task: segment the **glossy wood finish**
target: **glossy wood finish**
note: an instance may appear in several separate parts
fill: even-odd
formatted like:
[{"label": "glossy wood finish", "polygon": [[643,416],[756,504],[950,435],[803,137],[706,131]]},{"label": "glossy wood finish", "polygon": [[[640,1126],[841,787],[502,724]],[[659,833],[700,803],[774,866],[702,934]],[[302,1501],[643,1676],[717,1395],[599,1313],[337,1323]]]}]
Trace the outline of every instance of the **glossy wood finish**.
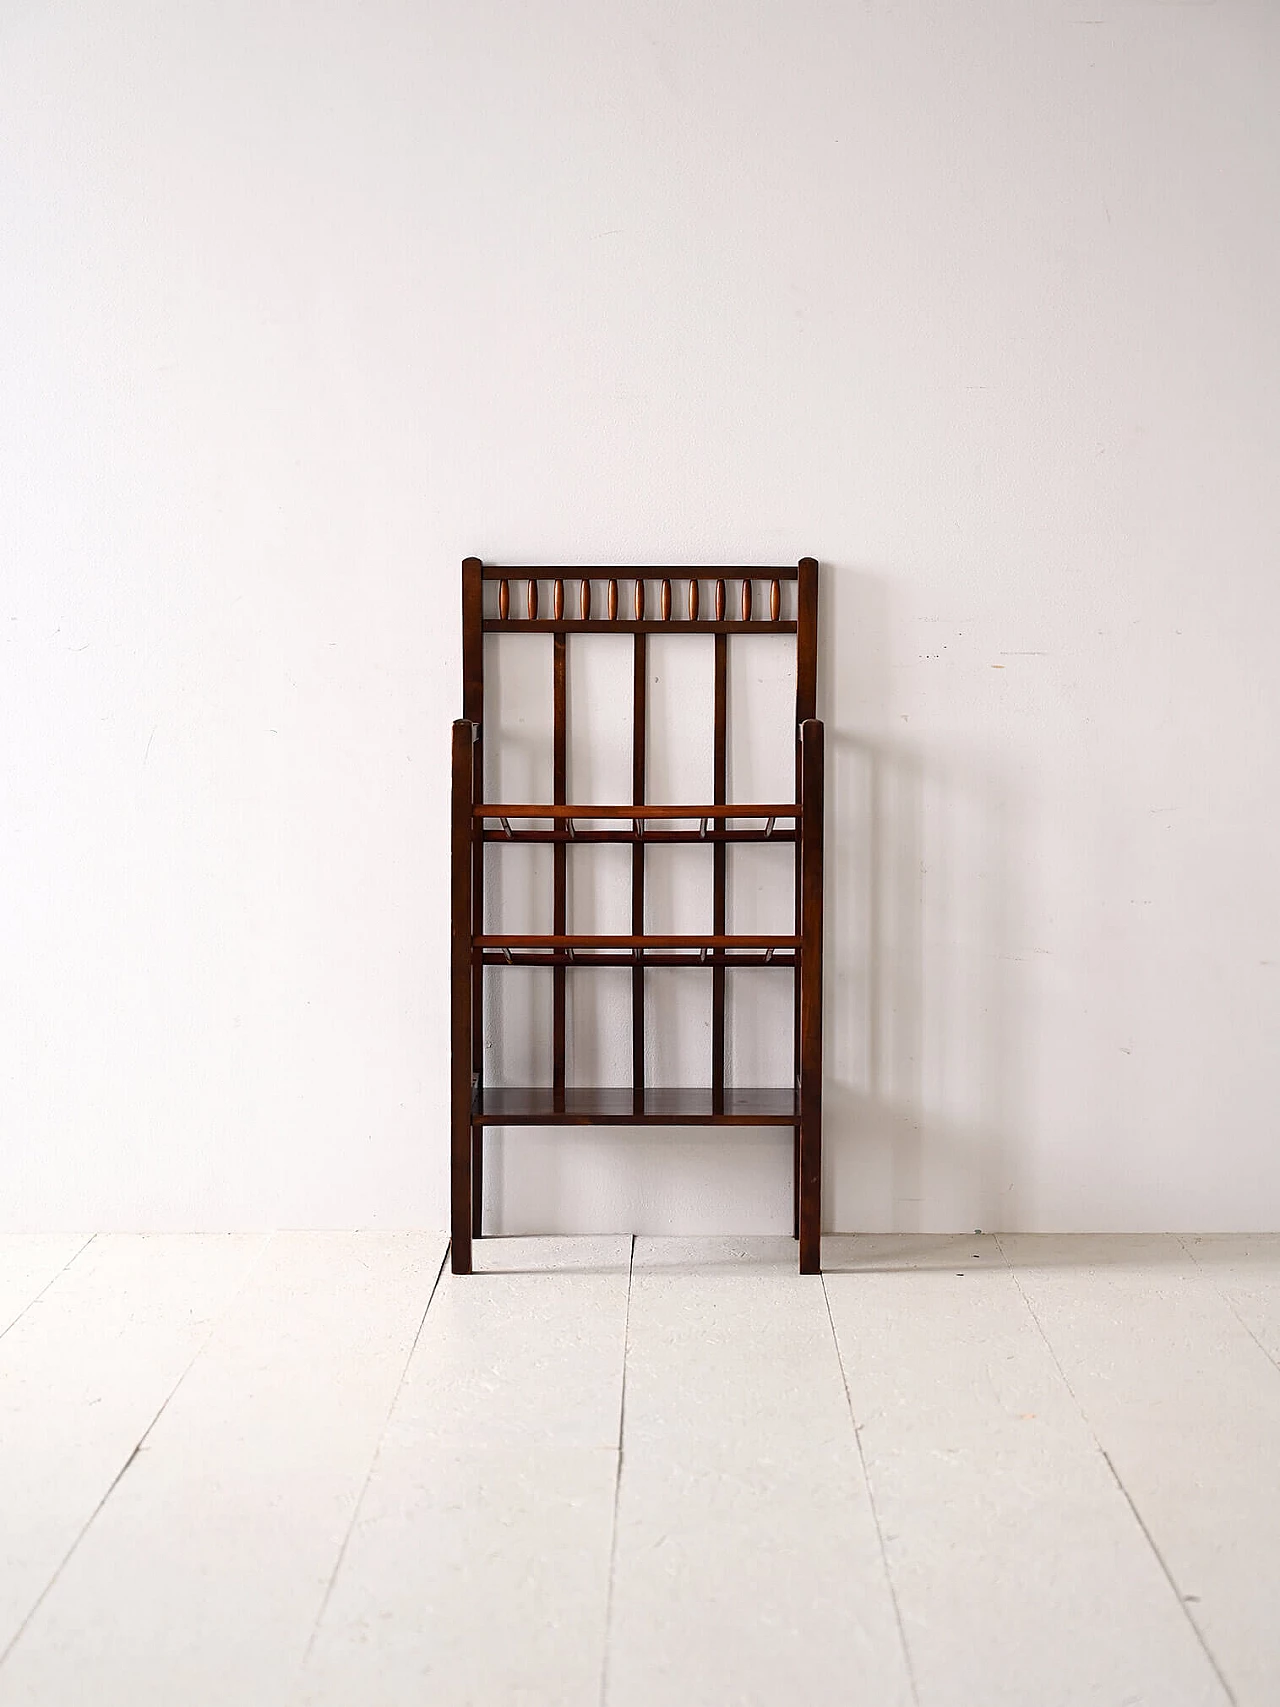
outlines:
[{"label": "glossy wood finish", "polygon": [[[632,1086],[639,1089],[644,1083],[645,1028],[644,1023],[644,957],[638,945],[644,934],[645,900],[645,862],[643,842],[637,839],[632,851],[632,933],[638,944],[633,958],[631,985],[632,1052]],[[646,784],[647,697],[647,639],[638,632],[634,637],[632,802],[638,806],[644,804]],[[637,582],[638,591],[644,583]]]},{"label": "glossy wood finish", "polygon": [[[473,727],[471,791],[472,808],[484,798],[483,720],[484,704],[483,563],[477,558],[468,558],[463,565],[462,603],[464,695],[463,716]],[[483,989],[481,976],[470,977],[471,993],[471,1074],[476,1081],[483,1075]],[[472,840],[471,912],[473,937],[484,929],[484,852],[482,839]],[[484,1156],[483,1133],[473,1135],[471,1168],[472,1230],[474,1237],[481,1236]],[[505,581],[499,587],[500,598]]]},{"label": "glossy wood finish", "polygon": [[522,830],[511,829],[509,822],[498,829],[486,827],[481,833],[485,841],[548,844],[559,841],[590,844],[627,844],[634,843],[695,845],[701,843],[725,842],[756,843],[777,842],[790,843],[796,841],[796,830],[788,828],[729,829],[715,828],[710,820],[697,830],[582,830],[571,820],[569,827]]},{"label": "glossy wood finish", "polygon": [[469,1118],[473,1084],[479,1083],[472,1070],[472,988],[473,982],[472,947],[472,869],[471,858],[472,758],[476,727],[465,719],[453,724],[452,810],[451,1035],[451,1180],[452,1272],[470,1274],[473,1227],[472,1176],[473,1167],[472,1140]]},{"label": "glossy wood finish", "polygon": [[[765,633],[795,633],[797,624],[789,620],[740,620],[718,617],[714,620],[688,620],[665,622],[658,618],[580,620],[568,618],[540,618],[536,616],[529,618],[485,618],[483,626],[485,632],[553,633],[559,631],[567,633],[653,633],[669,631],[688,633],[746,632]],[[611,599],[617,584],[610,582]],[[724,583],[717,583],[718,590]]]},{"label": "glossy wood finish", "polygon": [[648,947],[685,948],[691,950],[710,948],[731,949],[736,946],[763,948],[792,948],[800,945],[803,939],[793,935],[699,934],[648,934],[637,932],[627,935],[566,934],[553,932],[549,934],[481,934],[474,939],[477,948],[557,947],[568,948],[631,948],[639,951]]},{"label": "glossy wood finish", "polygon": [[692,1087],[570,1087],[561,1092],[549,1087],[490,1087],[478,1093],[471,1117],[476,1126],[492,1125],[623,1124],[678,1125],[796,1125],[800,1117],[797,1093],[784,1087],[729,1087],[717,1095],[704,1086]]},{"label": "glossy wood finish", "polygon": [[[804,558],[796,567],[652,568],[503,567],[468,558],[463,569],[464,718],[454,732],[452,999],[453,1272],[471,1273],[473,1239],[480,1237],[485,1127],[549,1124],[787,1125],[794,1128],[794,1222],[803,1273],[819,1271],[821,1220],[823,726],[816,721],[817,562]],[[483,800],[484,635],[493,631],[552,635],[552,801],[496,803]],[[795,798],[774,804],[728,801],[729,641],[742,632],[795,636],[797,662]],[[712,634],[714,641],[712,801],[686,804],[646,805],[649,633]],[[632,799],[628,805],[571,804],[568,799],[568,649],[571,636],[623,632],[633,637]],[[483,1082],[483,975],[486,968],[546,967],[552,970],[551,1084],[546,1087],[486,1087]],[[729,968],[790,970],[795,987],[794,1086],[784,1089],[741,1088],[725,1083]],[[707,968],[713,977],[709,1086],[665,1089],[645,1085],[645,971],[653,967]],[[631,1087],[584,1087],[568,1085],[566,1006],[568,972],[620,966],[631,970]],[[552,931],[541,935],[510,935],[483,930],[484,845],[539,842],[552,846]],[[732,844],[784,841],[795,845],[795,932],[790,935],[733,934],[727,930],[728,849]],[[645,930],[645,849],[650,843],[708,843],[712,860],[712,920],[707,934],[672,936]],[[568,919],[569,850],[575,842],[631,846],[631,931],[624,936],[573,934]],[[797,585],[794,617],[783,617],[783,583]],[[679,615],[673,582],[687,581],[686,617]],[[603,584],[604,617],[593,617],[595,580]],[[756,582],[767,618],[755,617]],[[702,619],[704,581],[713,618]],[[618,582],[628,583],[624,615]]]},{"label": "glossy wood finish", "polygon": [[[719,806],[725,802],[727,787],[727,753],[728,641],[726,634],[717,633],[714,642],[713,714],[713,802]],[[712,970],[711,1076],[713,1093],[723,1096],[725,1077],[726,970],[721,961]],[[727,857],[724,842],[716,842],[712,854],[712,932],[723,936],[726,926]],[[717,607],[719,611],[723,586],[721,581],[717,587]]]},{"label": "glossy wood finish", "polygon": [[799,1233],[801,1274],[820,1273],[820,1213],[822,1158],[822,1032],[823,998],[822,977],[824,789],[824,731],[822,723],[812,719],[803,723],[801,741],[802,836],[801,841],[801,910],[800,1023]]},{"label": "glossy wood finish", "polygon": [[747,565],[702,567],[688,566],[515,566],[484,563],[483,578],[489,580],[536,578],[542,580],[589,578],[594,580],[629,579],[660,580],[664,578],[697,577],[704,580],[747,577],[757,580],[797,580],[799,573],[798,565],[766,566]]},{"label": "glossy wood finish", "polygon": [[[557,633],[553,640],[553,795],[555,804],[565,804],[567,791],[567,641],[564,633]],[[566,970],[558,964],[553,971],[552,1041],[552,1064],[553,1086],[564,1087],[566,1071]],[[553,845],[553,933],[562,934],[567,930],[567,841],[557,840]],[[555,582],[558,617],[563,605],[563,581]]]},{"label": "glossy wood finish", "polygon": [[[801,730],[806,722],[816,717],[817,595],[818,566],[815,560],[807,558],[799,562],[797,591],[796,756],[795,790],[797,803],[801,800]],[[794,1237],[800,1238],[801,1172],[800,1135],[797,1130],[793,1156]],[[798,834],[796,842],[794,880],[795,926],[797,935],[801,930],[802,884],[801,869],[802,839]],[[801,1035],[801,1000],[800,981],[797,977],[794,989],[794,1059],[799,1073],[802,1056]]]},{"label": "glossy wood finish", "polygon": [[485,818],[609,819],[614,818],[641,820],[766,818],[799,819],[801,812],[797,805],[790,803],[746,803],[650,804],[638,801],[631,805],[594,805],[559,803],[540,804],[487,802],[476,806],[475,816]]}]

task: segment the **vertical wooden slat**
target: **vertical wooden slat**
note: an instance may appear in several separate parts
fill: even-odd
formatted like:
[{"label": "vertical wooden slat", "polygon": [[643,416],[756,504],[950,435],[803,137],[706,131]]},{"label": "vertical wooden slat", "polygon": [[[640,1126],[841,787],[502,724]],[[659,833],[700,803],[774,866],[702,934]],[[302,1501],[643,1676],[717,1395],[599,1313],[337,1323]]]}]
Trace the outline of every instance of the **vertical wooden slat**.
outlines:
[{"label": "vertical wooden slat", "polygon": [[741,599],[741,613],[743,621],[750,621],[752,612],[752,581],[745,577],[742,582]]},{"label": "vertical wooden slat", "polygon": [[638,577],[635,582],[634,605],[635,617],[637,621],[643,620],[645,615],[645,581]]},{"label": "vertical wooden slat", "polygon": [[510,600],[510,589],[508,580],[504,578],[499,581],[498,602],[498,610],[499,618],[504,621],[509,620]]},{"label": "vertical wooden slat", "polygon": [[553,614],[556,621],[562,620],[564,611],[564,583],[562,578],[557,577],[553,584]]},{"label": "vertical wooden slat", "polygon": [[[728,635],[717,632],[714,641],[713,803],[724,803],[726,799],[727,775],[727,735]],[[712,970],[712,1072],[713,1112],[722,1110],[725,1082],[726,967],[721,961]],[[726,910],[727,846],[722,838],[713,843],[713,935],[724,935],[726,930]],[[717,606],[722,603],[723,581],[717,584]]]},{"label": "vertical wooden slat", "polygon": [[688,609],[689,620],[694,621],[698,619],[700,596],[699,581],[695,578],[691,578],[689,584]]},{"label": "vertical wooden slat", "polygon": [[[478,557],[464,560],[462,579],[463,650],[463,715],[475,731],[470,751],[472,803],[484,800],[484,753],[483,742],[484,696],[483,565]],[[483,1083],[483,972],[477,964],[471,974],[470,1073]],[[470,929],[475,936],[483,933],[484,848],[481,836],[471,835]],[[482,1232],[484,1132],[477,1127],[472,1134],[471,1194],[472,1198],[472,1233],[478,1239]]]},{"label": "vertical wooden slat", "polygon": [[[633,759],[632,788],[633,804],[640,805],[645,801],[646,779],[647,689],[647,637],[641,632],[634,635],[633,698]],[[632,1082],[637,1101],[642,1094],[645,1080],[644,974],[642,951],[635,950],[632,974]],[[645,902],[645,849],[642,841],[636,841],[632,848],[632,935],[644,934]]]},{"label": "vertical wooden slat", "polygon": [[714,591],[714,619],[719,622],[725,620],[726,606],[726,587],[723,579],[716,579]]},{"label": "vertical wooden slat", "polygon": [[822,723],[810,718],[801,727],[801,813],[802,887],[800,968],[800,1188],[799,1267],[802,1274],[820,1273],[822,1153],[823,861],[824,809],[824,733]]},{"label": "vertical wooden slat", "polygon": [[472,943],[473,751],[474,724],[465,719],[454,722],[452,748],[451,902],[451,1263],[454,1274],[469,1274],[472,1270],[473,1197],[472,1188],[472,988],[475,978]]},{"label": "vertical wooden slat", "polygon": [[663,578],[660,585],[660,617],[663,622],[669,621],[671,616],[672,598],[671,581],[667,578]]},{"label": "vertical wooden slat", "polygon": [[610,578],[607,584],[607,610],[608,620],[613,621],[617,619],[618,609],[618,586],[616,578]]},{"label": "vertical wooden slat", "polygon": [[781,608],[781,586],[779,578],[774,578],[771,583],[770,592],[770,619],[776,623],[780,618]]},{"label": "vertical wooden slat", "polygon": [[[562,631],[553,634],[553,799],[557,805],[567,801],[567,637]],[[563,1093],[566,1080],[566,969],[562,964],[553,968],[553,1010],[552,1015],[553,1089]],[[567,846],[563,840],[553,844],[553,934],[564,935],[567,929]],[[562,582],[557,585],[562,607]]]},{"label": "vertical wooden slat", "polygon": [[585,621],[590,619],[591,607],[591,583],[589,578],[584,577],[581,582],[580,608],[581,620]]},{"label": "vertical wooden slat", "polygon": [[527,613],[529,620],[536,620],[538,616],[539,604],[539,593],[537,579],[532,577],[528,580],[527,589]]}]

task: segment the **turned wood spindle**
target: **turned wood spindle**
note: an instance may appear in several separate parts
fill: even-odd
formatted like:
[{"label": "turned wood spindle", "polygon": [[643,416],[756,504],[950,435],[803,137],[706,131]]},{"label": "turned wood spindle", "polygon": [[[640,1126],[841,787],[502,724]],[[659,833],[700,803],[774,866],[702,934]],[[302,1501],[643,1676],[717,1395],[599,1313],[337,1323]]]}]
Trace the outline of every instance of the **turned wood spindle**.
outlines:
[{"label": "turned wood spindle", "polygon": [[562,579],[558,578],[553,583],[553,610],[554,616],[557,621],[563,619],[564,603],[564,585]]},{"label": "turned wood spindle", "polygon": [[660,594],[660,610],[661,620],[665,622],[670,621],[672,600],[670,579],[664,578],[661,583]]},{"label": "turned wood spindle", "polygon": [[607,588],[607,602],[608,618],[611,622],[617,619],[618,609],[618,584],[616,579],[610,579]]},{"label": "turned wood spindle", "polygon": [[538,615],[539,601],[537,580],[531,577],[528,582],[527,603],[527,613],[529,620],[536,620]]},{"label": "turned wood spindle", "polygon": [[723,579],[718,579],[715,584],[715,620],[719,622],[725,620],[726,598],[726,587]]},{"label": "turned wood spindle", "polygon": [[700,596],[699,583],[696,579],[691,579],[689,583],[688,608],[689,620],[696,621],[698,617]]},{"label": "turned wood spindle", "polygon": [[586,621],[590,619],[591,605],[591,584],[589,579],[584,577],[581,583],[581,593],[580,602],[581,620]]},{"label": "turned wood spindle", "polygon": [[772,621],[777,622],[780,616],[781,602],[781,589],[779,579],[774,578],[771,584],[770,597],[770,616]]},{"label": "turned wood spindle", "polygon": [[498,597],[498,611],[500,620],[505,621],[509,619],[510,599],[509,581],[503,577],[499,582]]},{"label": "turned wood spindle", "polygon": [[645,584],[643,579],[638,577],[635,583],[635,617],[637,621],[643,620],[645,613]]},{"label": "turned wood spindle", "polygon": [[752,583],[750,579],[744,577],[742,584],[741,609],[742,618],[743,622],[751,620],[752,606]]}]

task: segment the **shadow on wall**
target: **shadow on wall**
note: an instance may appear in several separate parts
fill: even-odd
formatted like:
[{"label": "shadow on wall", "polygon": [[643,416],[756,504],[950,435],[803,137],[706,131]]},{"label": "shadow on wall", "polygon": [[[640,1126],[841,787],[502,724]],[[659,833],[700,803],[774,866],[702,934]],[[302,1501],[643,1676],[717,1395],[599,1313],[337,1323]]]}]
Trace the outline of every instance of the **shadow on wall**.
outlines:
[{"label": "shadow on wall", "polygon": [[906,625],[891,623],[889,586],[873,575],[826,565],[820,672],[827,733],[824,1223],[828,1229],[914,1232],[1006,1228],[1019,1224],[1015,1145],[1024,1103],[1026,1053],[1017,965],[1030,952],[1018,947],[1020,844],[1025,841],[1025,811],[1012,775],[994,759],[912,741],[906,714],[894,703],[892,647]]}]

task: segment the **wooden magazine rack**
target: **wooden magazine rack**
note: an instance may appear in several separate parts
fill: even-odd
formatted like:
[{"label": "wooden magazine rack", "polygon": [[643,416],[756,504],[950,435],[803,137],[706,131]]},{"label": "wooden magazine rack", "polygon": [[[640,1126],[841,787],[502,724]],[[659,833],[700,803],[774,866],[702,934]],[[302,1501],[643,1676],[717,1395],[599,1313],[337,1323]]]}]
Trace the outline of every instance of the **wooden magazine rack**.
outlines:
[{"label": "wooden magazine rack", "polygon": [[[820,1272],[822,1061],[823,724],[816,719],[818,564],[807,557],[794,567],[678,568],[498,567],[469,557],[462,566],[463,718],[453,724],[451,996],[452,1064],[452,1269],[458,1275],[472,1272],[472,1238],[480,1238],[485,1127],[580,1125],[783,1126],[794,1129],[794,1226],[801,1274]],[[527,803],[485,801],[483,785],[485,635],[499,631],[553,636],[552,801]],[[794,633],[796,646],[795,797],[782,803],[727,802],[728,641],[736,634]],[[653,633],[714,635],[713,800],[672,806],[646,804],[647,637]],[[567,647],[571,636],[621,632],[634,636],[632,800],[627,806],[567,802]],[[491,966],[548,966],[553,972],[551,1084],[531,1087],[485,1086],[483,1071],[483,970]],[[792,1087],[742,1087],[725,1083],[726,974],[739,968],[794,970],[794,1067]],[[648,966],[712,969],[711,1083],[677,1089],[645,1085],[644,980]],[[631,968],[632,1083],[628,1088],[566,1085],[566,974],[586,977],[601,966]],[[789,842],[795,846],[795,929],[792,935],[726,934],[727,850],[742,842]],[[552,846],[552,932],[547,935],[485,934],[483,910],[484,847],[509,842]],[[649,844],[709,844],[712,851],[713,912],[709,933],[694,935],[648,934],[645,929],[645,850]],[[575,935],[567,927],[568,850],[575,843],[627,844],[632,848],[631,935]]]}]

